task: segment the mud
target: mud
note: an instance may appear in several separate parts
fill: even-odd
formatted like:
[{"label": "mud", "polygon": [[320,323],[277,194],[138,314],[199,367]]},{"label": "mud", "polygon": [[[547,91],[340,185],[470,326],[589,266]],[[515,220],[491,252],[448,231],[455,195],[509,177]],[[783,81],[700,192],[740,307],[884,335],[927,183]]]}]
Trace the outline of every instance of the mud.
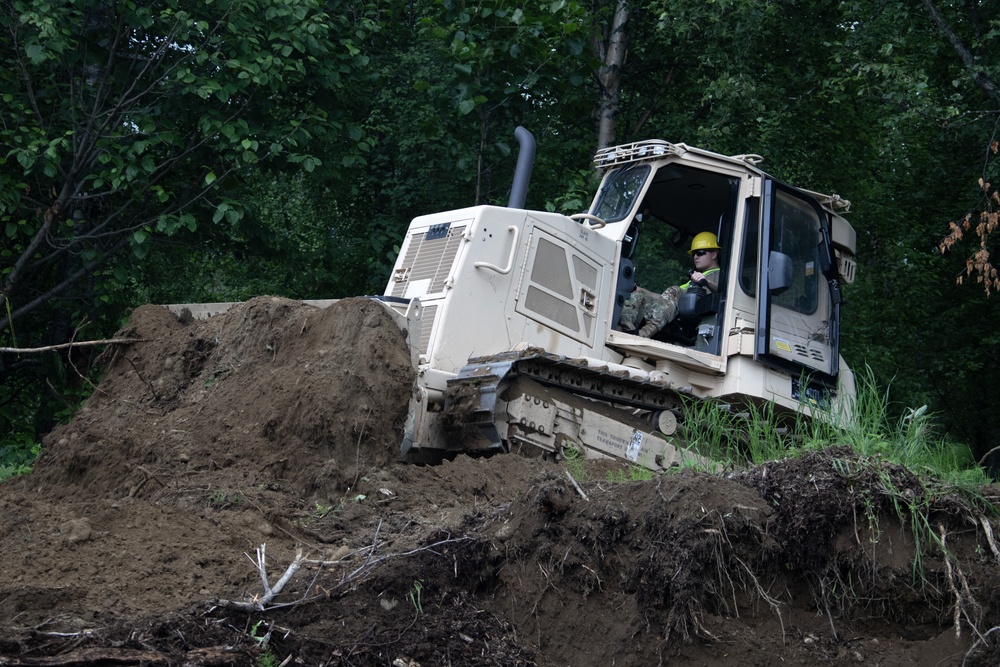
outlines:
[{"label": "mud", "polygon": [[[743,664],[997,665],[999,562],[991,537],[1000,527],[986,509],[885,462],[860,460],[843,447],[720,476],[688,471],[631,482],[632,470],[596,461],[569,469],[512,454],[422,467],[396,461],[414,374],[403,335],[377,302],[348,298],[325,310],[265,296],[209,320],[187,322],[154,305],[137,309],[121,335],[141,341],[107,350],[105,376],[78,416],[51,434],[31,475],[0,484],[0,665],[497,665],[572,665]],[[919,498],[927,514],[911,515],[904,507]],[[280,577],[291,572],[280,593],[272,593]]]}]

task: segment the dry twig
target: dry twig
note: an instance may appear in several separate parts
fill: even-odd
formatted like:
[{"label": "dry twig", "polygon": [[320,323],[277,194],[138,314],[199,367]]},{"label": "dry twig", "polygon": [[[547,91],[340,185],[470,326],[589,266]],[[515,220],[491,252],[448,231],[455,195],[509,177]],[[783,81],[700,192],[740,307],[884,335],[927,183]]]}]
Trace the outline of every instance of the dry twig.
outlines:
[{"label": "dry twig", "polygon": [[572,484],[576,490],[585,501],[589,501],[589,499],[581,487],[577,482],[572,476],[568,470],[565,471],[566,476]]},{"label": "dry twig", "polygon": [[[423,552],[432,552],[439,546],[469,540],[469,537],[448,538],[426,546],[399,553],[373,558],[381,525],[381,520],[376,529],[374,539],[364,563],[342,577],[334,587],[317,595],[310,595],[322,568],[329,565],[342,564],[340,560],[335,561],[305,558],[300,549],[283,575],[273,587],[269,585],[265,567],[265,544],[256,550],[257,556],[256,560],[245,554],[255,565],[260,575],[264,588],[264,595],[255,597],[249,602],[218,600],[214,601],[222,606],[248,612],[265,611],[297,605],[331,595],[356,580],[371,573],[377,566],[389,560],[411,556]],[[296,600],[287,603],[271,604],[273,600],[304,565],[318,566],[317,571],[301,596]]]},{"label": "dry twig", "polygon": [[99,340],[74,342],[32,348],[0,347],[0,353],[31,354],[85,346],[120,344],[129,344],[141,342],[146,342],[145,339],[121,338]]}]

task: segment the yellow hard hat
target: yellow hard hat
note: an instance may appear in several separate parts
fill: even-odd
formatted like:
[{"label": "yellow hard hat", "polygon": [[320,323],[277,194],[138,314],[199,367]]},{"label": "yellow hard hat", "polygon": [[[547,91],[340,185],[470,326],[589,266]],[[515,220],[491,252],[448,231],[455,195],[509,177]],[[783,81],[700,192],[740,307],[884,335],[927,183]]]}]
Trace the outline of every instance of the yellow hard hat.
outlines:
[{"label": "yellow hard hat", "polygon": [[698,250],[719,250],[720,248],[716,234],[712,232],[706,231],[701,232],[694,236],[688,254],[692,254]]}]

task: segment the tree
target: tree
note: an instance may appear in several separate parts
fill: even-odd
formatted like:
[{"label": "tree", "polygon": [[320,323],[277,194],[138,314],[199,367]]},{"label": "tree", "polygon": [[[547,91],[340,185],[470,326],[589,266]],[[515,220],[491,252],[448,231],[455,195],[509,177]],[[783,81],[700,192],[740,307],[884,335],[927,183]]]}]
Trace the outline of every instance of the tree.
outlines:
[{"label": "tree", "polygon": [[629,15],[629,8],[627,0],[616,0],[612,19],[605,34],[598,34],[595,30],[594,41],[594,48],[601,60],[601,65],[597,73],[598,94],[598,130],[597,139],[598,149],[613,145],[617,137],[616,121],[619,112],[622,72],[628,51],[627,27]]},{"label": "tree", "polygon": [[[932,0],[922,0],[929,16],[943,37],[952,45],[968,79],[994,104],[1000,105],[1000,94],[995,77],[1000,71],[995,65],[1000,35],[1000,21],[983,22],[978,3],[968,4],[967,13],[955,15],[953,20],[966,28],[967,37],[963,37],[939,9]],[[1000,289],[1000,278],[991,258],[990,237],[1000,223],[1000,195],[988,180],[990,160],[998,154],[998,143],[995,130],[988,139],[984,171],[978,181],[982,194],[977,211],[969,211],[960,222],[949,223],[949,231],[939,246],[942,253],[952,249],[972,227],[972,220],[977,220],[974,230],[979,246],[966,260],[965,271],[955,279],[960,285],[966,275],[982,285],[987,296],[994,290]],[[994,111],[992,115],[1000,116],[1000,111]]]},{"label": "tree", "polygon": [[[4,108],[0,137],[0,229],[7,239],[0,253],[0,335],[19,345],[64,343],[87,316],[114,328],[117,319],[100,310],[128,278],[121,257],[146,258],[156,238],[236,225],[243,215],[243,204],[231,196],[228,181],[274,162],[309,172],[322,162],[309,151],[310,142],[338,128],[340,119],[320,102],[324,93],[339,89],[365,61],[356,45],[370,25],[340,12],[340,3],[311,0],[247,0],[219,3],[203,0],[165,0],[149,5],[98,0],[19,0],[3,3],[0,18],[0,92]],[[14,400],[12,375],[22,373],[40,382],[52,377],[39,360],[6,355],[0,358],[6,388],[0,406]]]},{"label": "tree", "polygon": [[341,66],[350,62],[331,30],[337,23],[314,2],[280,3],[267,0],[231,3],[171,1],[144,8],[80,0],[66,3],[7,3],[3,17],[3,99],[6,109],[2,144],[9,147],[0,164],[0,222],[10,243],[3,259],[12,262],[3,270],[2,297],[11,307],[11,317],[0,318],[0,332],[41,305],[79,286],[108,258],[127,247],[139,257],[148,251],[151,236],[198,227],[199,206],[211,212],[212,223],[234,223],[241,215],[239,203],[228,200],[219,186],[229,174],[264,160],[280,158],[309,170],[319,161],[302,150],[315,133],[331,128],[331,118],[311,101],[318,88],[337,86]]}]

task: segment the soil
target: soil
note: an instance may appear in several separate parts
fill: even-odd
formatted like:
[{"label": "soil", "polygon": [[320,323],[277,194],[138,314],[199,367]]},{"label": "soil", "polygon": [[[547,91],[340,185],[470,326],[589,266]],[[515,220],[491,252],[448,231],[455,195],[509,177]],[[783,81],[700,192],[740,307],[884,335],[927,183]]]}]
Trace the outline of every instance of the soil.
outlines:
[{"label": "soil", "polygon": [[[186,321],[157,306],[139,307],[120,335],[141,341],[108,349],[103,380],[75,418],[49,435],[32,474],[0,484],[0,665],[201,665],[458,666],[732,664],[997,665],[1000,660],[1000,568],[994,539],[1000,527],[986,504],[969,501],[883,461],[862,460],[841,446],[752,469],[715,474],[686,471],[633,482],[630,470],[612,462],[590,461],[573,468],[511,454],[418,467],[397,460],[414,373],[403,334],[375,301],[348,298],[322,310],[294,301],[262,296],[208,320]],[[996,501],[997,487],[984,487],[981,495]]]}]

